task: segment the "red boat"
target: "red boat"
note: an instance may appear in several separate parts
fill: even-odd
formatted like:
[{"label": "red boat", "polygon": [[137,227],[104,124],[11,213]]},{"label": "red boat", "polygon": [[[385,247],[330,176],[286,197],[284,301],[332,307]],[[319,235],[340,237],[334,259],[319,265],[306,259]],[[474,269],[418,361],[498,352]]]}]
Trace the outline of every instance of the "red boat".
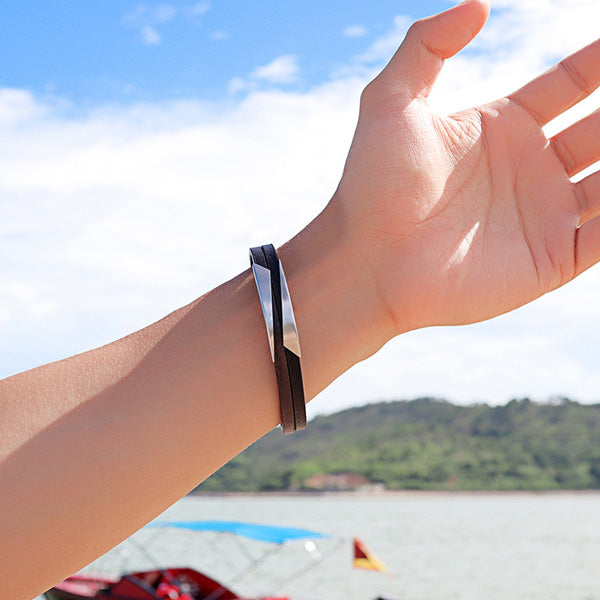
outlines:
[{"label": "red boat", "polygon": [[[70,577],[44,594],[46,600],[259,600],[240,596],[216,580],[191,568],[154,568],[150,570],[129,572],[114,578],[79,573]],[[265,543],[275,549],[280,548],[288,542],[303,541],[306,550],[313,554],[310,565],[284,578],[287,582],[317,565],[325,556],[317,552],[318,557],[313,556],[316,550],[312,540],[332,537],[326,534],[300,529],[227,521],[164,521],[151,523],[144,530],[163,528],[208,532],[219,535],[226,535]],[[261,556],[246,555],[250,562],[235,575],[234,581],[239,583],[246,575],[255,571],[257,566],[273,555],[273,550],[266,550]],[[355,556],[354,567],[383,570],[359,543],[355,540]],[[287,597],[270,595],[260,596],[260,600],[291,600]],[[147,544],[143,546],[135,544],[144,555],[149,556]],[[345,540],[338,540],[329,552],[345,544]]]},{"label": "red boat", "polygon": [[[45,593],[47,600],[211,600],[242,600],[242,598],[221,584],[207,576],[188,568],[172,568],[128,574],[117,580],[79,574],[72,576],[57,586]],[[268,600],[289,600],[286,598],[271,598]]]}]

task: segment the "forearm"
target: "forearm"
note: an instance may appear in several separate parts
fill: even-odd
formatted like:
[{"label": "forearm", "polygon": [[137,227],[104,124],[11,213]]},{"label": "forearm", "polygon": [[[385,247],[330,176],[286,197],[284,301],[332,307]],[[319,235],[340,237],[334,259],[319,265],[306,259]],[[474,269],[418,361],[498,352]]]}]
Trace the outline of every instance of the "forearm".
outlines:
[{"label": "forearm", "polygon": [[[95,558],[139,528],[279,422],[277,386],[254,281],[249,270],[154,325],[107,346],[0,382],[0,409],[3,415],[0,473],[0,539],[11,539],[0,551],[0,579],[7,597],[28,599]],[[343,220],[328,214],[320,217],[280,250],[295,310],[302,350],[302,361],[307,399],[311,398],[354,363],[375,351],[385,340],[384,318],[373,309],[376,305],[365,282],[358,278],[342,233]]]}]

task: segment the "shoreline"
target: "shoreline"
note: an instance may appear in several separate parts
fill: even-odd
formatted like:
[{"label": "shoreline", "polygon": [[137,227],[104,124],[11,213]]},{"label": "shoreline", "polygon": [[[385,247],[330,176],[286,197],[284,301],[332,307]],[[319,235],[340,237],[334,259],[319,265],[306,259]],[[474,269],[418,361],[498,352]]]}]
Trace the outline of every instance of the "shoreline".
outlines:
[{"label": "shoreline", "polygon": [[600,489],[575,490],[419,490],[349,491],[276,491],[254,492],[236,492],[194,491],[189,493],[185,497],[195,497],[216,498],[220,497],[243,498],[261,497],[282,498],[367,498],[371,499],[384,498],[436,497],[449,496],[527,496],[593,496],[600,495]]}]

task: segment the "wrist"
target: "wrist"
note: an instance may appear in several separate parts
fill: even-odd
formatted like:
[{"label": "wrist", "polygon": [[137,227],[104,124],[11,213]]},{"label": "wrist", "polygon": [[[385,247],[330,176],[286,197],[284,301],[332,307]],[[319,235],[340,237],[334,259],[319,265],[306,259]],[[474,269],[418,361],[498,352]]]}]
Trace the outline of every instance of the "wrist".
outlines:
[{"label": "wrist", "polygon": [[388,316],[379,298],[378,291],[369,270],[362,263],[361,251],[352,244],[341,206],[332,201],[320,215],[303,230],[278,250],[286,275],[294,309],[302,353],[302,367],[307,401],[311,399],[350,367],[375,353],[392,337]]}]

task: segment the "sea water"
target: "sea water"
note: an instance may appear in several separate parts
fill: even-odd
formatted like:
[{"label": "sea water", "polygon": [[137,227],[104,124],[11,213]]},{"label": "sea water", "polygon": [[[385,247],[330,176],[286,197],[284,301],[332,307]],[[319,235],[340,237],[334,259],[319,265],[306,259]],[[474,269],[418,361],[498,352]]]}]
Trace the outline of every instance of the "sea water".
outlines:
[{"label": "sea water", "polygon": [[[193,566],[228,584],[236,592],[253,597],[264,595],[288,595],[294,600],[372,600],[378,596],[400,600],[600,600],[600,493],[504,494],[438,493],[414,493],[373,495],[279,496],[195,496],[182,499],[161,517],[173,520],[236,520],[311,529],[332,536],[306,548],[304,542],[290,542],[279,548],[257,542],[238,540],[230,535],[144,530],[89,569],[107,572],[147,567],[151,564]],[[352,537],[358,537],[389,567],[389,574],[352,570]],[[262,567],[254,564],[265,552],[267,557]]]}]

